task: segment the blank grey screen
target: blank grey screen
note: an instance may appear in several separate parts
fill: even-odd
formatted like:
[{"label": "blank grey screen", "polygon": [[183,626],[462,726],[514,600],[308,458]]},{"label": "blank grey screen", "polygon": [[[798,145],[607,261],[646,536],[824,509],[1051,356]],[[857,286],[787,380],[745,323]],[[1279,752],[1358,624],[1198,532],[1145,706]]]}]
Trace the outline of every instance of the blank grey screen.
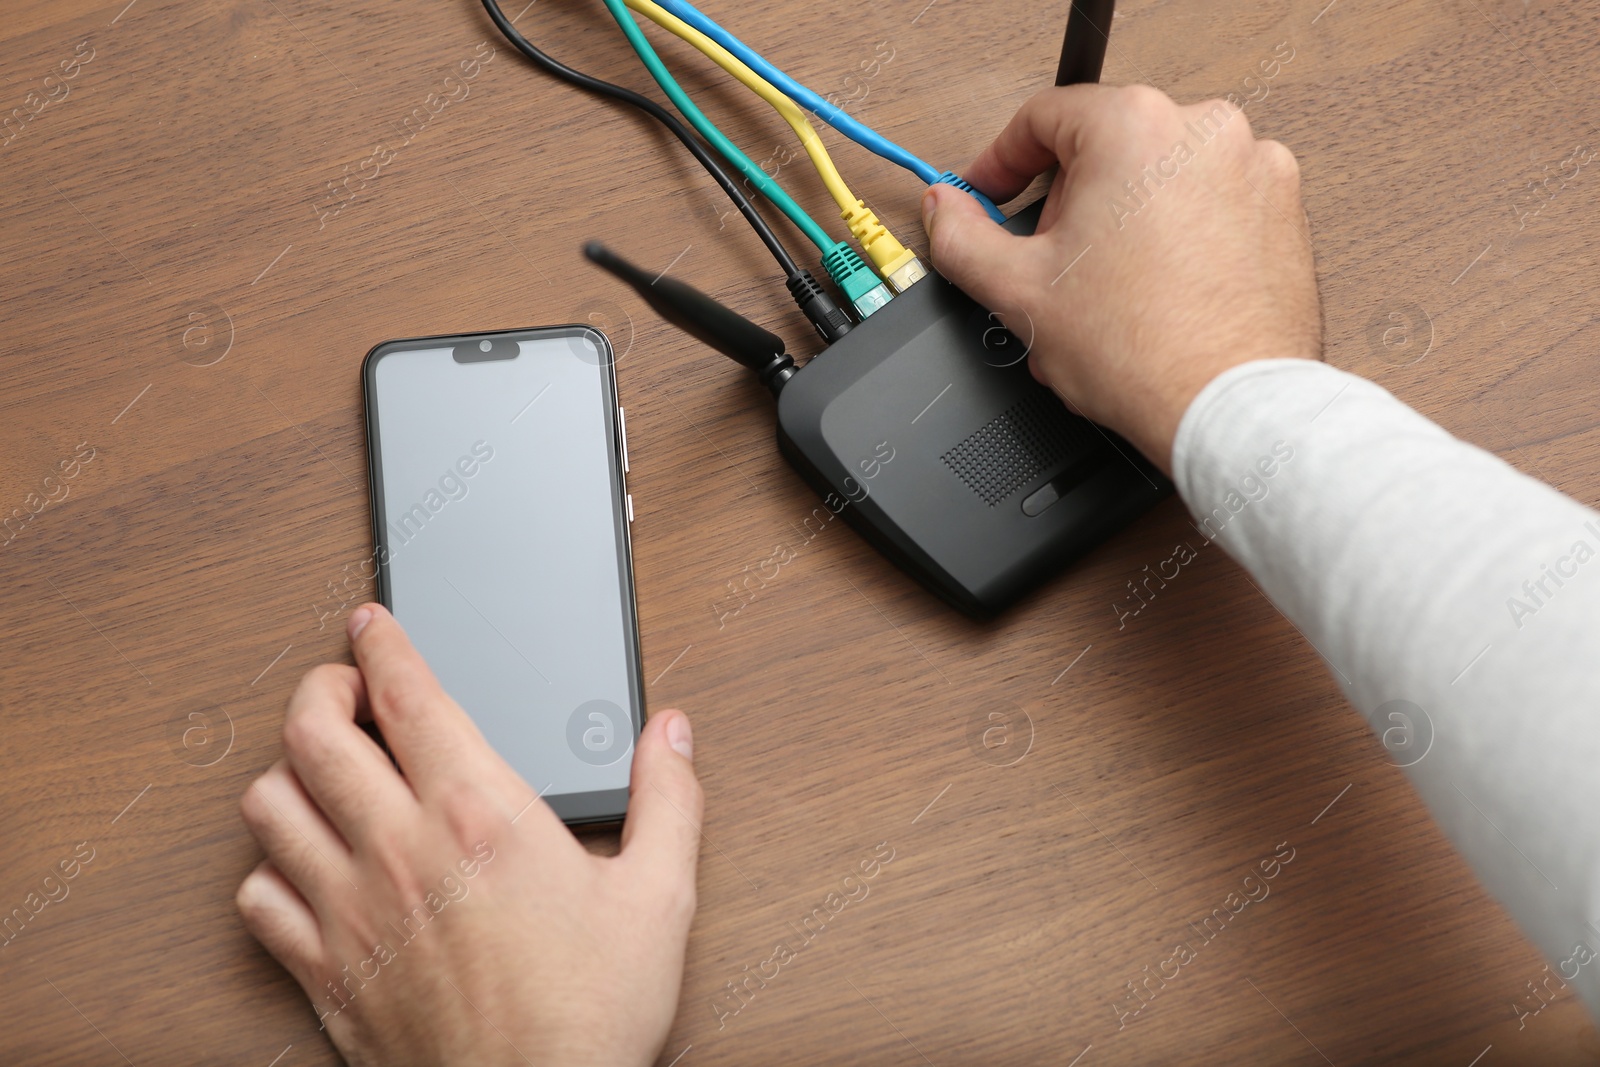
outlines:
[{"label": "blank grey screen", "polygon": [[516,358],[459,364],[447,348],[392,351],[378,358],[373,374],[392,610],[447,692],[465,708],[490,743],[536,790],[552,795],[624,788],[628,783],[632,746],[629,635],[617,536],[619,518],[608,446],[607,395],[596,341],[578,334],[520,341]]}]

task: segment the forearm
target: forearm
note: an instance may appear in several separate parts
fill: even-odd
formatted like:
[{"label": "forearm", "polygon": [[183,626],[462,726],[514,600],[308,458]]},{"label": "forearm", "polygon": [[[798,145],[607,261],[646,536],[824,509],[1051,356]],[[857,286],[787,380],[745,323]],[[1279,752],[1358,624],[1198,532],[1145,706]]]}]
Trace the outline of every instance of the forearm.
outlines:
[{"label": "forearm", "polygon": [[1199,394],[1180,424],[1173,451],[1175,482],[1201,527],[1241,563],[1330,665],[1357,709],[1368,718],[1393,701],[1407,701],[1423,711],[1432,747],[1408,753],[1413,784],[1485,883],[1600,1018],[1600,935],[1585,920],[1600,912],[1600,717],[1600,673],[1594,663],[1600,632],[1600,515],[1451,436],[1371,383],[1320,364],[1285,360],[1244,365],[1222,375]]}]

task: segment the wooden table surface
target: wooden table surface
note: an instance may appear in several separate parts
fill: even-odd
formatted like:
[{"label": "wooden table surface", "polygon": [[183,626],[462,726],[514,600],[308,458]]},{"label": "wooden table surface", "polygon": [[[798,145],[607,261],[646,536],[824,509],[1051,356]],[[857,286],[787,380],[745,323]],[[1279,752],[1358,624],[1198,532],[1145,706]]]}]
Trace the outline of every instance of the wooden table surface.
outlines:
[{"label": "wooden table surface", "polygon": [[[689,156],[646,120],[551,81],[505,45],[473,0],[408,5],[319,0],[9,0],[0,33],[0,339],[0,514],[14,516],[1,552],[0,911],[23,906],[74,848],[94,858],[0,950],[5,1064],[326,1064],[337,1060],[297,987],[240,927],[231,896],[259,855],[236,810],[244,786],[277,758],[284,700],[307,667],[348,656],[341,621],[371,591],[361,572],[370,547],[358,366],[381,339],[588,320],[608,325],[631,433],[638,592],[650,705],[690,711],[708,804],[699,898],[680,1010],[661,1063],[1284,1064],[1593,1062],[1600,1043],[1570,989],[1518,1023],[1544,962],[1474,880],[1308,644],[1170,499],[998,622],[979,626],[938,604],[839,523],[803,527],[817,500],[774,450],[771,402],[738,368],[669,328],[577,254],[588,236],[689,280],[815,352],[760,245]],[[1600,501],[1600,383],[1593,371],[1598,175],[1560,164],[1595,138],[1594,12],[1556,0],[1126,0],[1118,14],[1104,81],[1150,81],[1182,100],[1252,92],[1251,124],[1299,153],[1322,277],[1329,362],[1373,378],[1444,425],[1589,503]],[[705,5],[808,82],[939,165],[961,168],[1054,70],[1066,4],[961,0]],[[728,131],[824,219],[828,200],[771,113],[673,43],[662,50]],[[642,88],[646,80],[598,4],[545,0],[518,23],[561,59]],[[1273,854],[1292,857],[1253,903],[1119,1029],[1117,1005]],[[726,994],[874,851],[894,858],[794,961],[742,1003]],[[840,146],[846,173],[889,223],[922,246],[915,181],[887,163]],[[1187,541],[1199,555],[1136,616],[1116,617],[1128,583]],[[468,93],[422,123],[401,124],[476,56]],[[774,578],[746,581],[779,546],[796,553]],[[1286,42],[1294,57],[1263,82],[1258,66]],[[363,163],[380,143],[397,153],[375,178]],[[994,711],[1010,732],[981,739]]]}]

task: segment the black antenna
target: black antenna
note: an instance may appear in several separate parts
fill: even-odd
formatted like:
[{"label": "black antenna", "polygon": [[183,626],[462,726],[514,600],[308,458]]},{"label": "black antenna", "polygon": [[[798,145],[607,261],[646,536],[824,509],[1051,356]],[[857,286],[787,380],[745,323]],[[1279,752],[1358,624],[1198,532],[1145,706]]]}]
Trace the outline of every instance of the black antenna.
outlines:
[{"label": "black antenna", "polygon": [[652,276],[595,241],[584,244],[583,252],[587,258],[632,287],[662,318],[755,372],[758,378],[776,396],[796,371],[793,359],[786,354],[783,340],[689,285],[661,274]]},{"label": "black antenna", "polygon": [[1072,0],[1055,82],[1057,86],[1099,82],[1104,56],[1112,26],[1114,0]]}]

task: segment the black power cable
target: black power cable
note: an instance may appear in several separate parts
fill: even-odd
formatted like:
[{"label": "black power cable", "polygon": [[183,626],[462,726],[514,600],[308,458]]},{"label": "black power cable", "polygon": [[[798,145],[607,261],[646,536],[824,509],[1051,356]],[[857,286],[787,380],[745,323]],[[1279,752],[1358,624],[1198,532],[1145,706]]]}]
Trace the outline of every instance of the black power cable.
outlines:
[{"label": "black power cable", "polygon": [[582,89],[632,105],[659,121],[675,135],[722,188],[774,257],[785,274],[790,293],[826,342],[835,341],[851,329],[848,318],[809,271],[800,268],[767,223],[703,143],[673,115],[654,101],[634,91],[583,73],[556,60],[529,42],[504,15],[497,0],[482,0],[483,6],[501,33],[529,59],[542,69]]}]

